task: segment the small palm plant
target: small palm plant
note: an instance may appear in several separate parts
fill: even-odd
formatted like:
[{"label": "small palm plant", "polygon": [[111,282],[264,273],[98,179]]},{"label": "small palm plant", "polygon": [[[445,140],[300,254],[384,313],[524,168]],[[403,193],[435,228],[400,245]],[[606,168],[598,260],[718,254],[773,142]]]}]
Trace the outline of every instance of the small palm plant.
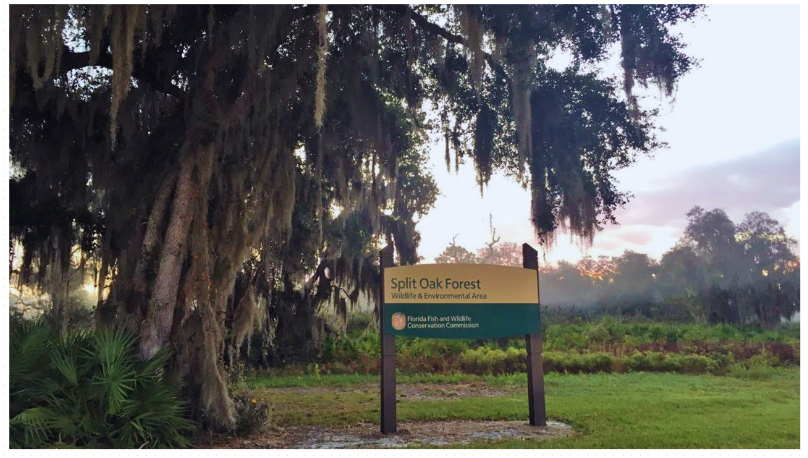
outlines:
[{"label": "small palm plant", "polygon": [[186,417],[185,405],[177,398],[164,372],[169,353],[163,350],[144,362],[137,358],[134,335],[123,331],[79,331],[60,338],[45,321],[15,323],[12,327],[10,338],[10,446],[20,448],[65,447],[112,447],[117,448],[184,447],[190,444],[189,433],[196,428]]}]

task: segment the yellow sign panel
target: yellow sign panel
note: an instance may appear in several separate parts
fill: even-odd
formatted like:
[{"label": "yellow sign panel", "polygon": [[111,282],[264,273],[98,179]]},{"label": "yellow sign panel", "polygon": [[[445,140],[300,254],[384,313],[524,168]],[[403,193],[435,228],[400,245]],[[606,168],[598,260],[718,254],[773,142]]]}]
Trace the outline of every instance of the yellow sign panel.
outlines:
[{"label": "yellow sign panel", "polygon": [[384,291],[385,303],[392,304],[459,304],[538,304],[539,300],[537,271],[523,268],[491,265],[459,264],[427,264],[384,268]]}]

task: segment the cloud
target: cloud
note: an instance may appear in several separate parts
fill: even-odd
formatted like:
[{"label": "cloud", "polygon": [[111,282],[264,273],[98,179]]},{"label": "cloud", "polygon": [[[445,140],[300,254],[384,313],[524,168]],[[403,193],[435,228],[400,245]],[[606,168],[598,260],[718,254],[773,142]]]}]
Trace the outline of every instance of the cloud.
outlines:
[{"label": "cloud", "polygon": [[549,262],[561,259],[576,259],[584,255],[596,257],[600,255],[616,256],[628,249],[648,254],[657,258],[672,247],[681,236],[686,223],[686,212],[696,204],[708,209],[723,208],[734,222],[740,222],[745,214],[754,210],[765,211],[782,223],[790,235],[799,237],[799,140],[794,140],[753,154],[726,161],[691,167],[667,176],[660,176],[654,188],[637,192],[627,207],[617,212],[618,226],[608,225],[596,235],[592,247],[582,249],[569,241],[566,235],[559,234],[558,244],[547,257]]},{"label": "cloud", "polygon": [[[582,256],[618,256],[627,249],[645,253],[657,258],[672,247],[681,236],[686,223],[686,212],[696,204],[708,209],[723,208],[734,221],[740,222],[745,213],[755,210],[765,211],[782,223],[790,235],[799,237],[799,140],[794,140],[756,153],[706,165],[694,166],[667,174],[664,166],[644,168],[649,173],[656,173],[653,187],[635,191],[635,198],[616,213],[619,226],[608,225],[596,234],[592,247],[581,247],[565,233],[558,233],[557,244],[542,257],[552,263],[562,259],[575,261]],[[423,237],[419,251],[429,262],[447,246],[455,234],[460,234],[457,243],[475,251],[490,239],[489,215],[493,216],[494,225],[502,241],[527,242],[539,247],[529,217],[530,195],[516,183],[502,176],[496,176],[483,198],[479,197],[473,173],[466,169],[461,175],[447,174],[439,183],[447,189],[439,200],[437,207],[424,218],[418,227]]]},{"label": "cloud", "polygon": [[614,238],[641,246],[646,245],[653,240],[653,235],[645,229],[632,226],[624,228],[626,229],[615,234]]},{"label": "cloud", "polygon": [[595,256],[601,255],[616,256],[626,250],[630,250],[645,253],[654,257],[658,257],[673,246],[681,234],[681,230],[677,228],[668,226],[632,224],[628,225],[608,226],[596,236],[593,244],[588,254]]},{"label": "cloud", "polygon": [[757,210],[773,214],[800,201],[799,184],[799,140],[793,140],[756,153],[735,159],[687,169],[670,176],[660,176],[656,190],[638,193],[626,207],[617,212],[617,218],[621,225],[627,226],[635,224],[684,227],[687,211],[695,205],[708,209],[723,208],[736,223],[746,213]]}]

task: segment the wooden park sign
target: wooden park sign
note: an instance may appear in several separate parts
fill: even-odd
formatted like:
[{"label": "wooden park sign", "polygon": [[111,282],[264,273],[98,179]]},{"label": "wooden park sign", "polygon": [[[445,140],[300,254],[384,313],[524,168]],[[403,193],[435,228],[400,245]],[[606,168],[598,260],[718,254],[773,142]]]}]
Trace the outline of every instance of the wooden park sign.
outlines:
[{"label": "wooden park sign", "polygon": [[528,245],[523,244],[523,268],[490,265],[452,264],[417,265],[396,267],[393,262],[393,250],[390,245],[381,251],[382,285],[380,314],[381,352],[381,433],[392,433],[396,431],[395,360],[395,335],[450,339],[474,339],[524,336],[526,340],[527,356],[529,423],[534,426],[546,426],[539,302],[538,273],[538,252]]}]

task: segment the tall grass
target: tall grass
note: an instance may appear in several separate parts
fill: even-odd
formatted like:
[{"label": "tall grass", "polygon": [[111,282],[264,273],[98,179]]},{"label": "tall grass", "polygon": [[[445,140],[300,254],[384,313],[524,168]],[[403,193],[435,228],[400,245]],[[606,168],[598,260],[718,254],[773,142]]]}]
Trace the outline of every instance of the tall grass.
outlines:
[{"label": "tall grass", "polygon": [[[590,322],[576,321],[544,324],[543,335],[545,370],[574,373],[643,371],[663,371],[685,373],[727,373],[731,365],[762,355],[769,357],[770,365],[799,365],[799,324],[788,324],[776,329],[763,329],[758,326],[746,326],[666,323],[635,320],[626,321],[607,316]],[[396,341],[397,367],[401,373],[443,373],[497,374],[523,372],[525,368],[525,343],[523,338],[487,340],[461,340],[410,338],[398,337]],[[353,323],[349,323],[347,334],[328,338],[323,346],[321,357],[314,362],[318,372],[340,374],[364,374],[377,372],[380,346],[378,331],[371,327],[369,317],[361,316]],[[289,367],[286,373],[307,372],[304,368]]]}]

